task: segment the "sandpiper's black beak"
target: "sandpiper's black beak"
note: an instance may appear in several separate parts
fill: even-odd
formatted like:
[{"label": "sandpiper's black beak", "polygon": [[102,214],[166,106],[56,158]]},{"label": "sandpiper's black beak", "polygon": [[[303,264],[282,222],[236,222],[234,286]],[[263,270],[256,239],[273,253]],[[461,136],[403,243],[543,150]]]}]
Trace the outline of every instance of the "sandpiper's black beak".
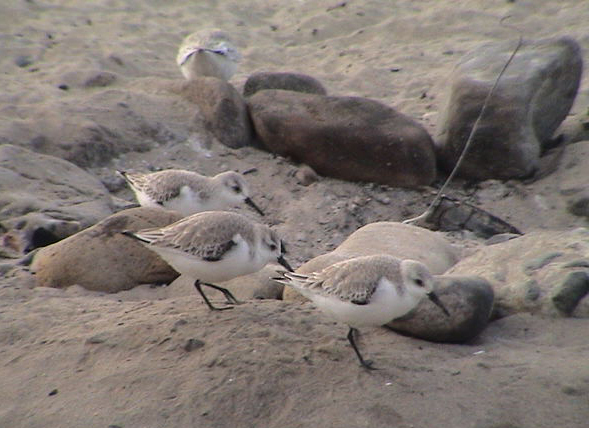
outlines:
[{"label": "sandpiper's black beak", "polygon": [[251,207],[256,211],[262,216],[265,216],[264,212],[253,202],[251,198],[247,197],[244,201],[245,201],[245,203]]},{"label": "sandpiper's black beak", "polygon": [[277,260],[279,263],[281,265],[290,272],[294,272],[294,271],[286,260],[284,259],[283,255],[280,255],[277,259]]},{"label": "sandpiper's black beak", "polygon": [[442,309],[446,316],[450,316],[449,312],[439,299],[439,298],[433,291],[429,293],[428,292],[427,296],[432,302]]}]

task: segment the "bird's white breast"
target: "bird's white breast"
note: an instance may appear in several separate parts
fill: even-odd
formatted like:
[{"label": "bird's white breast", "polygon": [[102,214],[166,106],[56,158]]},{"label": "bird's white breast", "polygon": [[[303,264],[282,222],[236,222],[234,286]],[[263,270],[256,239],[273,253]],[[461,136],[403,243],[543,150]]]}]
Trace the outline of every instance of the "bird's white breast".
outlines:
[{"label": "bird's white breast", "polygon": [[385,324],[396,318],[403,316],[416,306],[417,301],[406,293],[402,295],[398,295],[395,286],[385,278],[382,278],[367,304],[359,305],[335,296],[327,296],[316,294],[305,293],[319,308],[338,321],[345,323],[352,327],[358,328],[368,326],[380,326]]},{"label": "bird's white breast", "polygon": [[252,259],[249,244],[238,235],[235,239],[236,245],[226,252],[220,260],[214,261],[206,261],[190,254],[176,249],[153,246],[150,248],[155,251],[180,274],[187,275],[195,279],[199,279],[204,282],[211,282],[213,283],[226,281],[234,278],[240,276],[255,272],[262,268],[267,262],[267,260]]}]

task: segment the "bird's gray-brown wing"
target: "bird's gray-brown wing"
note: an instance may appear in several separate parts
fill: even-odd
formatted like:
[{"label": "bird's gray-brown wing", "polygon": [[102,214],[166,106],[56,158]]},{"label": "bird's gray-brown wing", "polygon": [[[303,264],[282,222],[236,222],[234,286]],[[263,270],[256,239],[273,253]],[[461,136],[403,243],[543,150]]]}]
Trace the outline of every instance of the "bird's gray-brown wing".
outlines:
[{"label": "bird's gray-brown wing", "polygon": [[142,230],[134,234],[138,237],[148,241],[150,245],[179,250],[206,261],[218,261],[237,244],[234,237],[239,234],[246,240],[253,241],[253,227],[241,218],[238,214],[227,212],[210,211],[195,214],[163,228]]},{"label": "bird's gray-brown wing", "polygon": [[190,186],[191,182],[195,180],[198,175],[189,173],[188,171],[166,170],[153,174],[150,178],[149,183],[146,184],[142,190],[151,198],[155,200],[157,203],[162,204],[171,199],[178,197],[183,186]]},{"label": "bird's gray-brown wing", "polygon": [[187,186],[195,188],[199,187],[200,181],[204,178],[198,174],[189,171],[177,170],[166,170],[150,174],[128,173],[124,175],[129,183],[138,190],[144,193],[158,204],[162,205],[167,201],[176,197],[180,194],[182,187]]},{"label": "bird's gray-brown wing", "polygon": [[386,277],[391,281],[399,283],[401,278],[399,260],[391,256],[381,255],[363,256],[337,263],[326,268],[321,271],[310,274],[306,282],[309,289],[324,295],[336,296],[343,300],[362,305],[368,303],[382,277]]}]

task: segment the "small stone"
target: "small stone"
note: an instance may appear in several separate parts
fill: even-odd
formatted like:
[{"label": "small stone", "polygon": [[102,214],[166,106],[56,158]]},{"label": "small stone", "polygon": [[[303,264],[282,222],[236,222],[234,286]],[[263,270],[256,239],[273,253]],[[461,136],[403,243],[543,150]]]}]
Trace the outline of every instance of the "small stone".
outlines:
[{"label": "small stone", "polygon": [[181,320],[176,321],[170,331],[172,333],[176,332],[180,326],[188,324],[187,323],[187,321],[183,319],[179,319]]},{"label": "small stone", "polygon": [[204,347],[205,343],[202,341],[198,339],[190,338],[192,339],[187,340],[183,348],[186,352],[191,352],[194,350]]},{"label": "small stone", "polygon": [[385,195],[377,194],[375,196],[374,194],[374,199],[378,202],[384,205],[389,205],[391,202],[391,198]]},{"label": "small stone", "polygon": [[319,177],[315,171],[310,167],[306,165],[302,165],[296,172],[295,177],[297,179],[298,183],[304,186],[309,186],[309,185],[318,181]]},{"label": "small stone", "polygon": [[542,268],[550,263],[554,260],[563,255],[563,252],[552,252],[541,256],[528,261],[524,265],[524,271],[529,275],[534,271]]},{"label": "small stone", "polygon": [[24,55],[20,55],[15,58],[15,65],[22,68],[26,67],[32,64],[34,62],[33,61],[30,56]]},{"label": "small stone", "polygon": [[109,72],[103,71],[99,71],[92,74],[84,81],[83,86],[88,88],[93,87],[105,87],[110,85],[116,81],[116,74]]},{"label": "small stone", "polygon": [[524,285],[524,289],[526,289],[525,295],[525,299],[531,301],[536,301],[541,295],[541,289],[538,284],[536,280],[530,280]]},{"label": "small stone", "polygon": [[580,301],[589,291],[589,273],[582,271],[577,271],[569,273],[561,285],[555,289],[555,293],[552,298],[552,302],[557,309],[567,315],[571,315]]},{"label": "small stone", "polygon": [[87,339],[86,342],[88,344],[100,344],[106,342],[108,339],[108,334],[104,333],[99,333]]},{"label": "small stone", "polygon": [[566,385],[562,387],[562,392],[567,395],[574,396],[581,396],[585,394],[586,394],[586,392],[579,388],[570,385]]},{"label": "small stone", "polygon": [[51,390],[48,394],[48,396],[53,396],[58,394],[58,389],[55,389]]},{"label": "small stone", "polygon": [[574,198],[568,201],[567,206],[568,211],[572,214],[577,216],[584,217],[589,217],[589,193],[585,193],[575,196]]}]

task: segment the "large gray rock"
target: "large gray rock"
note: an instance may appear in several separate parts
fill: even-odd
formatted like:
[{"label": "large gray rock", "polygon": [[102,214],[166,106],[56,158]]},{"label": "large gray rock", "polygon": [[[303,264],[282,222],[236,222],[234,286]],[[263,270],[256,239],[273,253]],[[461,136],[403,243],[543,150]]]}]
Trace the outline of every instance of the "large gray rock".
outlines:
[{"label": "large gray rock", "polygon": [[589,229],[581,228],[570,231],[543,231],[531,232],[521,237],[493,245],[482,247],[474,254],[462,260],[447,272],[451,275],[475,275],[486,279],[493,287],[496,299],[493,317],[497,318],[521,312],[538,313],[554,316],[562,316],[589,317]]},{"label": "large gray rock", "polygon": [[123,230],[135,231],[146,228],[166,226],[181,218],[179,213],[158,208],[148,208],[140,207],[119,212],[105,219],[97,224],[53,245],[43,248],[35,255],[31,268],[35,272],[37,285],[58,288],[63,288],[77,284],[89,290],[113,293],[147,283],[169,283],[179,276],[172,268],[153,252],[135,240],[121,234]]},{"label": "large gray rock", "polygon": [[249,109],[257,135],[266,148],[272,152],[295,159],[310,166],[319,174],[351,181],[366,181],[404,187],[412,187],[429,184],[434,180],[436,172],[433,143],[428,133],[422,126],[406,116],[383,104],[366,98],[326,96],[279,90],[261,90],[248,99]]},{"label": "large gray rock", "polygon": [[244,85],[244,97],[248,97],[261,90],[272,89],[279,89],[313,94],[326,95],[327,92],[321,83],[316,79],[310,76],[298,73],[278,72],[258,72],[249,76]]},{"label": "large gray rock", "polygon": [[243,98],[231,84],[221,79],[213,77],[198,77],[190,81],[184,82],[179,91],[183,97],[198,106],[206,127],[221,143],[231,148],[238,148],[251,145],[253,136],[253,131],[245,102]]},{"label": "large gray rock", "polygon": [[70,162],[51,156],[39,154],[17,146],[5,144],[0,146],[0,228],[19,237],[22,242],[20,251],[28,251],[66,237],[97,222],[112,213],[113,208],[111,198],[107,190],[99,180]]},{"label": "large gray rock", "polygon": [[[550,143],[554,132],[570,110],[579,86],[582,69],[581,49],[575,40],[564,38],[536,41],[525,41],[500,80],[459,172],[461,176],[472,179],[483,180],[492,178],[506,179],[529,176],[537,169],[541,151]],[[460,60],[451,76],[446,105],[441,111],[435,139],[439,163],[442,168],[449,170],[454,166],[465,144],[486,97],[502,68],[515,48],[514,43],[500,42],[485,45],[467,54]]]},{"label": "large gray rock", "polygon": [[388,327],[397,332],[430,341],[441,342],[462,343],[470,340],[477,336],[488,324],[494,303],[494,294],[491,285],[484,279],[477,277],[440,276],[436,277],[436,293],[451,315],[447,316],[436,306],[427,299],[423,299],[415,310],[400,319],[394,320],[387,324]]},{"label": "large gray rock", "polygon": [[[375,222],[362,227],[354,232],[333,251],[316,257],[306,262],[296,270],[300,273],[308,273],[321,270],[337,262],[365,255],[385,254],[404,259],[414,259],[422,262],[435,274],[442,274],[456,263],[459,259],[458,250],[447,241],[441,234],[427,229],[395,222]],[[307,301],[304,297],[287,286],[284,291],[283,299],[289,301]]]}]

